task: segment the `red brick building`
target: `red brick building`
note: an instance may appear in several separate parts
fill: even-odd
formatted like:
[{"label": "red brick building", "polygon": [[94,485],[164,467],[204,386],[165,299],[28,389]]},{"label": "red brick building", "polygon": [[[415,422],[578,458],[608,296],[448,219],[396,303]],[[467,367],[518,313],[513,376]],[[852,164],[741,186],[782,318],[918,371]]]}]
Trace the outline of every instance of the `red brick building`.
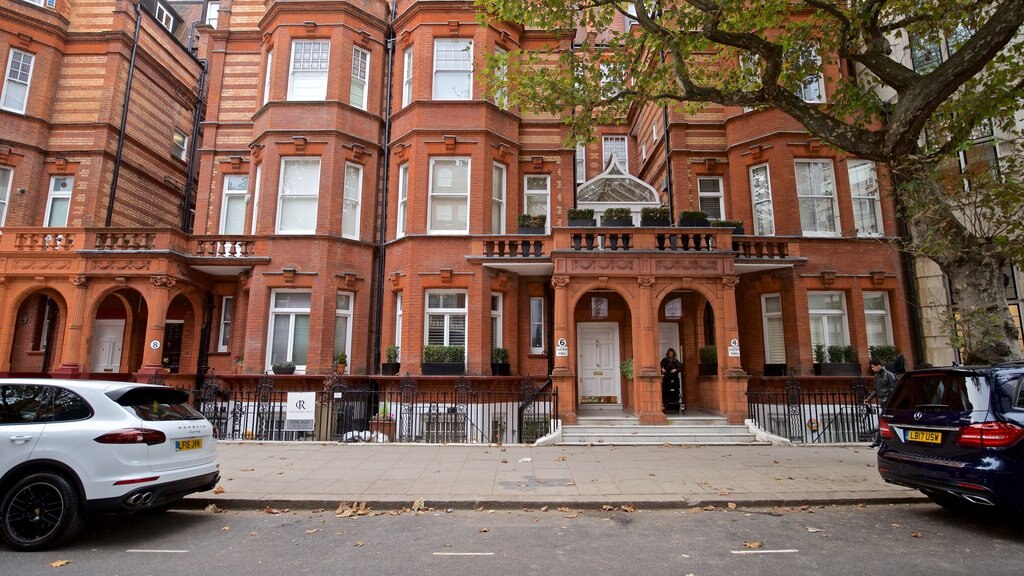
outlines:
[{"label": "red brick building", "polygon": [[[559,43],[570,49],[575,39],[478,21],[471,2],[384,0],[299,2],[221,0],[214,26],[198,25],[200,57],[208,60],[207,106],[197,158],[196,218],[191,234],[149,228],[174,225],[174,203],[161,206],[152,186],[136,188],[139,211],[149,206],[169,222],[124,219],[131,231],[90,230],[96,220],[83,219],[73,249],[57,251],[40,213],[12,204],[0,246],[0,261],[6,261],[0,340],[0,372],[69,369],[93,373],[107,308],[131,310],[123,328],[124,352],[115,372],[135,372],[161,362],[178,337],[182,352],[164,367],[193,374],[205,359],[219,372],[262,373],[276,361],[292,361],[304,375],[327,374],[342,351],[352,374],[377,374],[387,346],[399,346],[401,373],[424,374],[445,352],[469,377],[491,375],[492,348],[508,349],[512,374],[554,381],[564,418],[571,422],[586,404],[618,404],[645,423],[665,422],[659,362],[669,346],[682,358],[686,406],[743,419],[748,378],[772,373],[813,374],[815,347],[854,348],[860,372],[865,372],[869,346],[891,345],[910,353],[900,256],[884,242],[898,233],[881,171],[810,138],[799,124],[778,111],[712,107],[693,115],[654,106],[634,110],[621,123],[601,128],[594,142],[578,148],[565,145],[567,130],[558,118],[523,115],[489,99],[481,70],[487,53]],[[21,311],[36,293],[50,295],[69,322],[54,331],[72,345],[48,346],[57,365],[19,366],[25,355],[13,350],[48,321]],[[666,205],[672,215],[699,209],[718,219],[743,220],[744,229],[687,225],[639,226],[641,210]],[[16,272],[15,258],[30,256],[46,263],[68,255],[74,273]],[[827,68],[803,87],[804,98],[827,101],[840,68]],[[569,225],[569,209],[595,209],[599,226]],[[525,234],[517,225],[521,214],[546,215],[542,228]],[[628,223],[603,221],[604,208],[628,208]],[[14,169],[16,179],[42,178],[41,166]],[[47,139],[38,162],[57,155],[54,138]],[[633,358],[633,379],[621,377],[620,363]],[[193,62],[182,53],[174,70],[192,70]],[[5,125],[22,117],[1,111]],[[93,196],[83,189],[83,211]],[[99,260],[117,271],[97,270]]]}]

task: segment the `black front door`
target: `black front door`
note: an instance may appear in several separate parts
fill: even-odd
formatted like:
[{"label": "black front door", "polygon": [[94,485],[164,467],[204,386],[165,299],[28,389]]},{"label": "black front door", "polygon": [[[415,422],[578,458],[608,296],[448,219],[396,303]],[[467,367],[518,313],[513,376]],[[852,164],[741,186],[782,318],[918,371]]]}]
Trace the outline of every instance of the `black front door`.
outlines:
[{"label": "black front door", "polygon": [[171,373],[178,373],[180,366],[181,349],[184,323],[167,323],[165,326],[163,365],[168,368]]}]

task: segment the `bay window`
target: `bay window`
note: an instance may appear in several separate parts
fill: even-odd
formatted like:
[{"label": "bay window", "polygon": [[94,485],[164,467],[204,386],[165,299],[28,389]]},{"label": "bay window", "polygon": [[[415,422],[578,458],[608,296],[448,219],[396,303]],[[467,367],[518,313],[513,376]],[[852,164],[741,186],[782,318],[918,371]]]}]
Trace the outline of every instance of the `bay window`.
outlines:
[{"label": "bay window", "polygon": [[276,362],[293,362],[296,366],[296,372],[303,373],[307,364],[308,356],[311,293],[307,291],[285,290],[273,290],[271,294],[270,322],[268,340],[267,362],[268,368]]},{"label": "bay window", "polygon": [[431,158],[430,163],[429,220],[427,232],[435,234],[466,234],[469,230],[469,192],[470,158]]},{"label": "bay window", "polygon": [[813,236],[833,236],[838,234],[839,222],[834,173],[831,160],[797,160],[795,164],[797,194],[799,200],[801,227],[804,235]]},{"label": "bay window", "polygon": [[320,170],[320,158],[283,158],[282,163],[279,192],[277,232],[288,234],[315,234],[317,213]]}]

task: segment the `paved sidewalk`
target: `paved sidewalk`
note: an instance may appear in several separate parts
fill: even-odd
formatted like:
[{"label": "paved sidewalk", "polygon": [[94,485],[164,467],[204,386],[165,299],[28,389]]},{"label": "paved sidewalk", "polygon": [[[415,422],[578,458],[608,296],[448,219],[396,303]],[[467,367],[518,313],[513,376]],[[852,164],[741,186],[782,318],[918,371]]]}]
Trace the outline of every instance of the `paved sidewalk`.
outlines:
[{"label": "paved sidewalk", "polygon": [[199,507],[213,501],[225,508],[300,507],[336,507],[340,501],[364,501],[378,508],[408,505],[421,498],[431,507],[461,507],[518,508],[524,506],[629,504],[647,508],[679,508],[734,503],[752,505],[792,505],[834,503],[881,503],[922,501],[921,493],[883,483],[877,472],[874,451],[861,446],[559,446],[541,447],[523,446],[219,442],[223,493],[207,492],[190,496],[185,505]]}]

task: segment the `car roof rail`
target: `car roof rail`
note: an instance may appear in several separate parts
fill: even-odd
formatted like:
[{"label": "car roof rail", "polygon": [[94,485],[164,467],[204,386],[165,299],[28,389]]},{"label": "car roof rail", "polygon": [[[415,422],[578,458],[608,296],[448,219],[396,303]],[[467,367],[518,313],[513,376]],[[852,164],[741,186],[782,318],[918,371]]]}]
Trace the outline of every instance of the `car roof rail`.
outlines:
[{"label": "car roof rail", "polygon": [[993,367],[1013,367],[1024,366],[1024,360],[1013,360],[1015,361],[1010,361],[994,364]]}]

